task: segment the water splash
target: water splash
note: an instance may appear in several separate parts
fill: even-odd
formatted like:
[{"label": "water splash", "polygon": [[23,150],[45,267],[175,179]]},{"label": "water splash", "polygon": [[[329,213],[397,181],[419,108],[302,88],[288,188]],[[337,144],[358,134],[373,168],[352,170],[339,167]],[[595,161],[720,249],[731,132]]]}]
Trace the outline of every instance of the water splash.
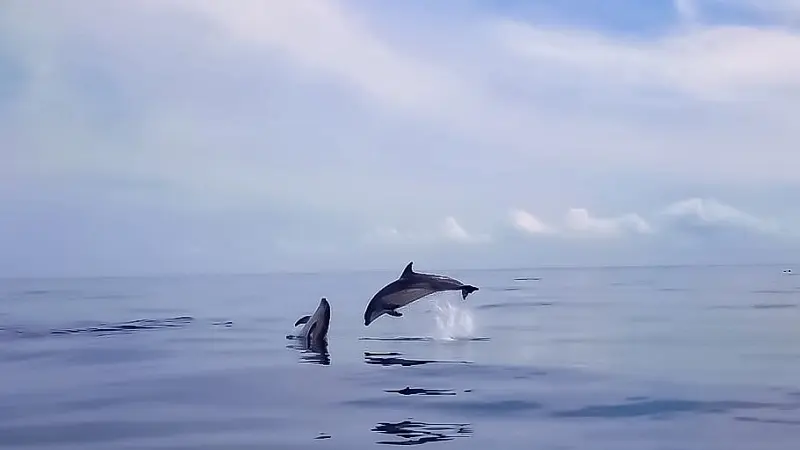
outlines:
[{"label": "water splash", "polygon": [[465,303],[443,296],[435,299],[433,307],[437,328],[435,332],[435,337],[440,340],[454,340],[471,339],[474,337],[475,325],[472,312]]}]

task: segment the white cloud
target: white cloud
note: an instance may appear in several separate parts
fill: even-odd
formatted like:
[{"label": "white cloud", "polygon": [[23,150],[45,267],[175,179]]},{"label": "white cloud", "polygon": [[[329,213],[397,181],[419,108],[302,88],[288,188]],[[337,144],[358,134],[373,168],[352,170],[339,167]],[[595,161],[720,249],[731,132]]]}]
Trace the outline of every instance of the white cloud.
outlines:
[{"label": "white cloud", "polygon": [[445,219],[441,227],[443,236],[447,239],[457,242],[466,243],[474,243],[487,242],[490,240],[490,236],[485,234],[477,234],[468,232],[458,222],[454,217],[450,216]]},{"label": "white cloud", "polygon": [[397,227],[377,227],[364,236],[363,242],[372,245],[435,245],[450,242],[461,244],[488,243],[492,237],[488,234],[468,232],[453,216],[448,216],[439,223],[437,227],[408,228],[402,230]]},{"label": "white cloud", "polygon": [[398,52],[379,38],[357,14],[334,1],[296,0],[288,2],[278,0],[266,1],[246,0],[233,4],[209,0],[170,0],[158,2],[155,6],[170,5],[201,14],[234,40],[257,49],[274,49],[305,67],[320,74],[332,75],[337,79],[365,92],[372,97],[399,107],[410,107],[416,110],[427,110],[424,100],[439,98],[457,81],[433,67]]},{"label": "white cloud", "polygon": [[569,208],[564,218],[563,229],[547,226],[532,214],[521,210],[514,210],[510,216],[511,226],[526,234],[558,236],[562,238],[577,237],[620,237],[642,235],[652,236],[664,240],[669,240],[671,234],[688,230],[693,231],[701,230],[713,234],[715,230],[735,229],[760,234],[774,234],[783,229],[774,219],[759,218],[712,199],[690,198],[666,206],[647,219],[638,213],[628,213],[613,217],[598,217],[593,215],[585,208]]},{"label": "white cloud", "polygon": [[689,95],[702,100],[726,100],[749,99],[752,94],[794,89],[800,86],[800,34],[786,29],[743,26],[717,26],[695,27],[683,31],[671,33],[652,41],[615,38],[587,30],[553,29],[504,20],[497,25],[498,38],[509,50],[534,64],[564,75],[571,79],[594,79],[607,84],[641,89],[656,88]]},{"label": "white cloud", "polygon": [[568,211],[565,220],[567,228],[573,231],[593,235],[609,235],[616,236],[624,233],[647,234],[653,233],[649,224],[637,214],[626,214],[622,216],[614,218],[600,218],[591,216],[587,210],[582,208],[573,208]]},{"label": "white cloud", "polygon": [[[643,209],[668,196],[699,189],[748,207],[737,193],[758,189],[748,201],[787,219],[788,212],[773,193],[797,188],[800,157],[800,32],[795,28],[751,23],[716,24],[708,0],[676,0],[676,9],[692,26],[676,22],[660,35],[648,30],[638,35],[564,25],[535,16],[497,18],[496,11],[463,9],[463,14],[426,15],[424,24],[401,5],[391,14],[352,2],[300,0],[244,1],[233,6],[212,0],[149,0],[119,4],[88,0],[83,7],[38,8],[20,0],[0,5],[0,64],[11,69],[11,100],[0,105],[0,142],[11,142],[0,150],[10,166],[0,168],[0,205],[6,217],[16,217],[27,197],[94,205],[118,203],[142,213],[129,226],[137,234],[136,220],[157,222],[157,211],[192,212],[199,223],[232,211],[269,210],[244,232],[234,233],[223,226],[193,238],[198,242],[212,241],[228,231],[245,243],[275,235],[276,258],[254,250],[252,260],[286,261],[280,255],[295,254],[300,265],[315,252],[346,253],[344,242],[388,243],[393,249],[450,243],[490,242],[513,227],[520,234],[554,237],[554,254],[569,236],[668,235],[697,223],[711,232],[725,226],[760,232],[778,225],[704,200],[691,200],[650,217]],[[740,0],[754,7],[791,10],[790,0],[762,3]],[[567,245],[623,245],[624,239],[591,242],[579,240]],[[394,225],[363,236],[362,229],[379,221]],[[594,217],[589,211],[615,211],[641,213]],[[228,247],[209,245],[209,261]],[[566,205],[587,205],[569,210],[561,224]],[[58,224],[46,216],[33,222]]]},{"label": "white cloud", "polygon": [[779,226],[774,220],[758,218],[713,199],[691,198],[671,204],[661,212],[662,219],[669,225],[693,229],[728,228],[737,228],[762,233],[774,233],[780,230]]},{"label": "white cloud", "polygon": [[510,213],[510,219],[513,227],[528,234],[536,235],[554,233],[554,229],[545,224],[535,216],[529,212],[519,209],[513,209]]}]

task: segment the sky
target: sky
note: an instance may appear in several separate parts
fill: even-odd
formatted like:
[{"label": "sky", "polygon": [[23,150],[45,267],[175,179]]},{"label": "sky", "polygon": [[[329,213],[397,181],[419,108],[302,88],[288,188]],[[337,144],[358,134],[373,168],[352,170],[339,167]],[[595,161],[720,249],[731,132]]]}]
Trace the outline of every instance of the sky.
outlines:
[{"label": "sky", "polygon": [[800,239],[800,6],[797,0],[580,0],[446,0],[442,1],[292,0],[164,0],[47,2],[6,0],[0,10],[0,276],[62,276],[386,269],[401,270],[409,260],[422,269],[665,264],[779,263],[797,261]]}]

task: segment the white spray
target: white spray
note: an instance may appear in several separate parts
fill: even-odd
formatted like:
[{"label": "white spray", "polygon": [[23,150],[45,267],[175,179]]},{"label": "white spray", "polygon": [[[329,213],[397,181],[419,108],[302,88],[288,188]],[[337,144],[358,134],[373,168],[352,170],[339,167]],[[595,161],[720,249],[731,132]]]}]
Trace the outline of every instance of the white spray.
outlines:
[{"label": "white spray", "polygon": [[466,304],[457,300],[453,301],[449,296],[437,296],[434,300],[433,309],[437,327],[436,334],[436,338],[440,340],[452,340],[469,339],[474,337],[474,332],[475,326],[472,312],[468,308]]}]

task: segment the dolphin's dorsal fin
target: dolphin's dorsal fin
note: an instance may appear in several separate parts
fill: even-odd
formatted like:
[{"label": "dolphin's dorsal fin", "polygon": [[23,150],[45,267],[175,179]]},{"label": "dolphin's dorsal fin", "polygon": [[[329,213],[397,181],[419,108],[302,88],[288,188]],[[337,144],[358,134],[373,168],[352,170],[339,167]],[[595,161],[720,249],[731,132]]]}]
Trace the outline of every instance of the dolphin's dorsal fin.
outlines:
[{"label": "dolphin's dorsal fin", "polygon": [[296,326],[307,323],[309,321],[310,317],[310,315],[306,315],[298,319],[294,326]]},{"label": "dolphin's dorsal fin", "polygon": [[401,278],[405,278],[410,276],[414,274],[413,267],[412,269],[413,263],[413,261],[408,263],[408,264],[403,271],[400,277]]}]

